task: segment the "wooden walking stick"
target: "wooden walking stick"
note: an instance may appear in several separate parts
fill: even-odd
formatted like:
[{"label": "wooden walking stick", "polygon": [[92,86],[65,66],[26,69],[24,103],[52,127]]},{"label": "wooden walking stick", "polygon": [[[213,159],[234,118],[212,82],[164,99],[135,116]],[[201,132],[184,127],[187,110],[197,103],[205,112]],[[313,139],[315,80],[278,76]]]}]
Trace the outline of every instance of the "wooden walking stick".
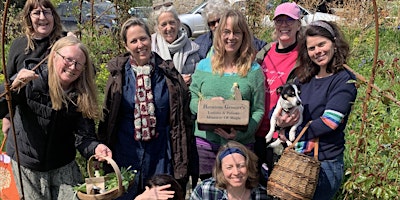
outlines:
[{"label": "wooden walking stick", "polygon": [[[36,65],[30,70],[34,71],[42,64],[46,61],[49,56],[50,55],[45,55],[47,56]],[[17,84],[19,85],[9,87],[10,91],[18,90],[22,87],[24,87],[20,84]],[[8,90],[5,90],[1,95],[0,93],[0,98],[1,98],[8,93]]]},{"label": "wooden walking stick", "polygon": [[15,148],[17,165],[18,165],[18,173],[20,185],[20,200],[24,200],[24,194],[22,178],[21,173],[21,168],[19,158],[19,153],[17,141],[15,131],[15,127],[13,121],[13,117],[14,115],[12,107],[11,94],[10,86],[8,77],[7,76],[6,64],[5,59],[5,38],[7,17],[7,13],[10,1],[11,0],[6,0],[5,4],[4,5],[4,10],[2,24],[2,35],[1,39],[2,47],[2,59],[3,73],[5,77],[5,91],[7,91],[6,98],[8,105],[9,112],[11,125]]}]

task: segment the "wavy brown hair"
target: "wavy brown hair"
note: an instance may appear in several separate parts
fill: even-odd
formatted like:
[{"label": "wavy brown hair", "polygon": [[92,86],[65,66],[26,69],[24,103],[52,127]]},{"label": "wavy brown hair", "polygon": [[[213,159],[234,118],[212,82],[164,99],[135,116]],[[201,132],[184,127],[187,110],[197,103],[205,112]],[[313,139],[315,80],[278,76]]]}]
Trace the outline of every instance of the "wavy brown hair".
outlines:
[{"label": "wavy brown hair", "polygon": [[326,21],[322,21],[319,23],[324,23],[332,28],[334,34],[332,34],[325,28],[321,26],[316,25],[312,23],[303,30],[299,36],[299,49],[298,66],[295,71],[296,75],[300,82],[304,83],[310,81],[312,77],[318,74],[320,67],[311,60],[308,54],[307,45],[307,37],[314,36],[321,36],[327,38],[332,41],[335,52],[333,57],[329,63],[326,69],[327,73],[331,73],[335,74],[344,69],[344,64],[346,64],[350,49],[348,44],[339,28],[335,23]]},{"label": "wavy brown hair", "polygon": [[55,42],[60,38],[62,37],[62,27],[60,17],[57,13],[55,8],[51,1],[47,0],[27,0],[21,13],[23,30],[28,40],[28,43],[26,49],[25,47],[25,52],[27,53],[34,50],[35,48],[33,41],[33,36],[35,32],[34,28],[33,27],[30,15],[32,10],[37,8],[39,7],[50,8],[52,12],[54,22],[54,26],[52,31],[49,36],[50,38],[50,45],[49,50]]},{"label": "wavy brown hair", "polygon": [[222,171],[222,163],[220,159],[219,158],[221,153],[225,150],[229,148],[236,148],[241,149],[239,150],[243,152],[245,158],[248,178],[247,179],[245,185],[247,189],[252,189],[257,187],[259,183],[257,164],[258,162],[258,157],[249,149],[242,144],[238,142],[234,141],[229,141],[229,142],[222,146],[220,148],[217,154],[215,162],[213,169],[213,176],[216,180],[216,187],[220,188],[221,189],[226,189],[228,184],[228,181],[226,180]]},{"label": "wavy brown hair", "polygon": [[217,73],[222,76],[224,72],[224,63],[226,55],[223,38],[222,39],[223,32],[227,23],[227,19],[231,18],[234,25],[235,31],[239,31],[243,33],[243,38],[242,43],[239,49],[236,54],[236,58],[234,61],[238,69],[238,73],[241,77],[245,77],[250,69],[253,61],[255,57],[255,48],[253,44],[253,37],[247,24],[246,19],[240,11],[231,9],[224,13],[220,20],[220,23],[216,30],[215,30],[213,42],[214,46],[214,53],[211,60],[212,68],[213,73]]}]

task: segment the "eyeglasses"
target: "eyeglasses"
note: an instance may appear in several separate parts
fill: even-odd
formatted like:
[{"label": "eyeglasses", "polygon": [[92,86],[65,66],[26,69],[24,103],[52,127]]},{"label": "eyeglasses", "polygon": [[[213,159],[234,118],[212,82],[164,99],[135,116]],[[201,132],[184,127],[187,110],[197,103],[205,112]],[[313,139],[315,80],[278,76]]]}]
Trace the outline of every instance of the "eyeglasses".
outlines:
[{"label": "eyeglasses", "polygon": [[153,10],[158,10],[163,7],[169,7],[173,5],[173,2],[165,2],[165,3],[153,6]]},{"label": "eyeglasses", "polygon": [[84,65],[81,63],[80,63],[77,61],[70,58],[68,58],[62,55],[57,51],[56,52],[63,60],[68,66],[70,66],[74,65],[75,68],[80,71],[84,68]]},{"label": "eyeglasses", "polygon": [[217,23],[221,22],[220,21],[220,19],[215,19],[217,20],[207,22],[208,26],[210,27],[214,27],[216,24]]},{"label": "eyeglasses", "polygon": [[223,30],[222,35],[225,37],[227,37],[231,35],[232,33],[235,38],[236,38],[243,34],[243,32],[241,31],[233,31],[226,29],[227,30]]},{"label": "eyeglasses", "polygon": [[43,14],[46,18],[49,17],[53,16],[53,12],[50,10],[34,10],[36,11],[31,11],[31,16],[35,18],[40,18],[41,13],[43,13]]},{"label": "eyeglasses", "polygon": [[282,19],[278,19],[274,20],[275,25],[281,26],[282,25],[285,23],[287,23],[285,24],[289,26],[293,24],[295,24],[293,23],[297,20],[290,18],[284,20]]}]

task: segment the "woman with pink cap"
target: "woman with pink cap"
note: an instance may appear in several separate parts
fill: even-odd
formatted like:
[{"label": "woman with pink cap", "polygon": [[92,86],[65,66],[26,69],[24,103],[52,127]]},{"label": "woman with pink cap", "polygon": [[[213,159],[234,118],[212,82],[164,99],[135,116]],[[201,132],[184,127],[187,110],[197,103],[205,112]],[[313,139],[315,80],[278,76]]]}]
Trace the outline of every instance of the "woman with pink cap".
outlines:
[{"label": "woman with pink cap", "polygon": [[[265,137],[270,128],[270,124],[269,113],[276,104],[278,100],[278,94],[276,93],[276,89],[287,81],[288,78],[291,71],[295,66],[298,55],[297,34],[301,28],[301,12],[296,3],[291,3],[287,2],[279,5],[275,10],[273,19],[275,29],[272,36],[275,41],[265,46],[257,55],[257,59],[263,70],[266,79],[265,84],[265,114],[260,126],[256,134],[255,152],[259,158],[259,164],[266,163],[269,169],[272,169],[274,161],[273,152],[271,148],[267,148]],[[300,113],[297,111],[285,118],[289,121],[293,119],[297,122]],[[266,148],[268,152],[264,152]]]}]

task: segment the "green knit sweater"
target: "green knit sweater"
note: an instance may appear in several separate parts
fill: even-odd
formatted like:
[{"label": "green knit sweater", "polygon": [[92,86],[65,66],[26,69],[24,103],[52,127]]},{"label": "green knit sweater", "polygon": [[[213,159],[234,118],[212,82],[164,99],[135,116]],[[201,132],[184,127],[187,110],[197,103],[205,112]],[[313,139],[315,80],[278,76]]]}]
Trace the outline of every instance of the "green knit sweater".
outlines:
[{"label": "green knit sweater", "polygon": [[[222,76],[219,74],[212,73],[211,64],[211,58],[205,58],[199,62],[195,72],[192,76],[192,82],[190,86],[191,96],[190,109],[193,114],[197,114],[198,106],[198,102],[200,98],[208,99],[219,96],[225,99],[232,99],[232,93],[231,89],[234,82],[238,83],[242,96],[243,100],[248,100],[250,103],[250,115],[248,127],[246,132],[238,132],[235,140],[243,144],[254,143],[255,139],[254,138],[255,133],[264,115],[264,100],[265,96],[264,81],[264,76],[258,63],[253,63],[246,77],[241,77],[236,74],[228,74],[226,73]],[[217,134],[213,132],[199,130],[196,123],[195,135],[217,144],[224,144],[228,141]]]}]

